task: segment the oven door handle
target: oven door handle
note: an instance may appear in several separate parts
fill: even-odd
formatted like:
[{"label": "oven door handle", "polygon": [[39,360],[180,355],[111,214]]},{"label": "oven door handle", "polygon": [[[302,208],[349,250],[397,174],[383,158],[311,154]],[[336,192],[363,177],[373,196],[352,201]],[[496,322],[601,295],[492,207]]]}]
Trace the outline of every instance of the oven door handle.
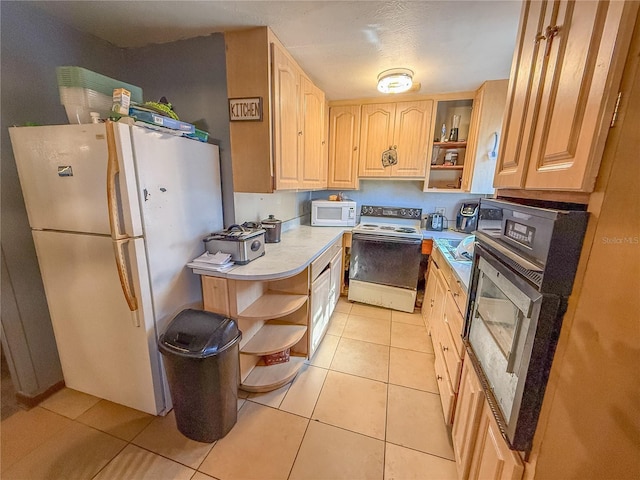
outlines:
[{"label": "oven door handle", "polygon": [[483,235],[481,239],[480,244],[484,243],[505,256],[519,265],[524,269],[536,272],[543,272],[543,268],[529,261],[514,253],[494,240],[484,235]]},{"label": "oven door handle", "polygon": [[388,236],[384,235],[366,234],[360,234],[354,233],[352,237],[352,241],[362,241],[381,242],[402,244],[409,245],[421,245],[422,239],[407,238]]}]

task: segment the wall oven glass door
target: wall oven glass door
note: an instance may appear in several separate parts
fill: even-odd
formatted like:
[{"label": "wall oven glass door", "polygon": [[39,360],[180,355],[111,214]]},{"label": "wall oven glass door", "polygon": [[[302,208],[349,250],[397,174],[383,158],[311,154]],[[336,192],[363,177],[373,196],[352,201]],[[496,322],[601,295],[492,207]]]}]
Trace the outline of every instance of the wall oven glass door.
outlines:
[{"label": "wall oven glass door", "polygon": [[359,234],[353,233],[350,267],[350,280],[358,280],[364,282],[416,290],[417,286],[421,256],[421,239],[413,239],[370,234]]},{"label": "wall oven glass door", "polygon": [[557,315],[557,302],[541,294],[531,283],[508,267],[483,246],[478,243],[475,248],[475,260],[470,292],[470,301],[465,328],[465,337],[471,352],[469,357],[481,371],[481,380],[501,430],[514,449],[525,450],[529,447],[536,423],[530,420],[537,416],[546,380],[544,371],[548,365],[547,354],[553,352],[554,345],[550,340],[553,336],[548,328],[551,323],[545,321]]},{"label": "wall oven glass door", "polygon": [[484,258],[480,257],[478,261],[478,279],[475,302],[472,313],[469,335],[469,340],[481,364],[502,412],[506,418],[510,417],[516,394],[519,376],[524,358],[527,333],[531,324],[534,300],[524,293],[503,274]]}]

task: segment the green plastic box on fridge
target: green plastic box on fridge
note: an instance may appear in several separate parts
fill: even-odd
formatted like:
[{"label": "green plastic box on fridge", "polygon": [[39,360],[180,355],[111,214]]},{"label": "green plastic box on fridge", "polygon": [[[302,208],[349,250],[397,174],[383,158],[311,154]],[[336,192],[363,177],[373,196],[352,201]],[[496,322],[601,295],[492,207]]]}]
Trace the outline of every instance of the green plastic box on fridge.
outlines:
[{"label": "green plastic box on fridge", "polygon": [[143,95],[142,88],[106,76],[77,66],[60,66],[56,68],[58,87],[79,87],[92,90],[111,97],[115,88],[124,88],[131,92],[131,101],[135,103],[143,103]]}]

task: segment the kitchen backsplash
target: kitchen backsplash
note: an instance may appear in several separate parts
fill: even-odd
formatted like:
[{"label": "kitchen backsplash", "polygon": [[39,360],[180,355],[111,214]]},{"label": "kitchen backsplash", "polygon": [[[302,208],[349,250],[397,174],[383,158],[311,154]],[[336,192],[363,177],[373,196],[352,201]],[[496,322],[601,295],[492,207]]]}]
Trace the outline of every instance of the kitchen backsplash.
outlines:
[{"label": "kitchen backsplash", "polygon": [[[464,201],[480,198],[484,196],[460,193],[431,193],[422,191],[423,181],[361,180],[359,191],[342,191],[345,198],[357,201],[358,209],[362,204],[407,207],[419,207],[423,209],[423,214],[434,212],[435,208],[445,208],[445,218],[449,221],[449,226],[453,226],[460,203]],[[308,192],[277,192],[269,194],[234,193],[235,207],[235,223],[241,223],[248,221],[259,221],[266,218],[271,214],[283,221],[283,231],[299,224],[309,224],[310,206],[311,199],[327,199],[329,195],[340,193],[340,191],[327,190]]]},{"label": "kitchen backsplash", "polygon": [[[370,205],[422,208],[423,214],[434,213],[435,208],[444,208],[449,227],[455,226],[455,220],[461,202],[485,197],[488,195],[483,195],[459,193],[439,193],[423,192],[423,181],[381,180],[360,180],[360,189],[356,191],[342,191],[343,197],[356,201],[358,208],[358,215],[361,204]],[[320,191],[312,193],[312,199],[325,199],[331,194],[341,193],[337,191]]]}]

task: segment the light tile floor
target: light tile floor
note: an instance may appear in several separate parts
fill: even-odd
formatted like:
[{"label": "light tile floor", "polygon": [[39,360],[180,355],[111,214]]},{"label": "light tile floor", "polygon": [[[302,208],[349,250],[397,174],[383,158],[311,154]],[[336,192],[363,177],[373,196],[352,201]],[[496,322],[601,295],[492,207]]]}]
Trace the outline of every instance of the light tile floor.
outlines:
[{"label": "light tile floor", "polygon": [[177,431],[173,411],[165,417],[155,417],[69,389],[62,390],[31,410],[17,412],[1,422],[1,453],[0,476],[4,479],[151,479],[156,480],[191,479],[195,480],[268,479],[396,479],[445,480],[457,478],[449,430],[445,427],[433,366],[434,359],[432,345],[419,313],[409,314],[349,302],[341,298],[322,346],[291,384],[266,394],[240,394],[238,422],[226,437],[212,444],[199,443],[186,438]]}]

